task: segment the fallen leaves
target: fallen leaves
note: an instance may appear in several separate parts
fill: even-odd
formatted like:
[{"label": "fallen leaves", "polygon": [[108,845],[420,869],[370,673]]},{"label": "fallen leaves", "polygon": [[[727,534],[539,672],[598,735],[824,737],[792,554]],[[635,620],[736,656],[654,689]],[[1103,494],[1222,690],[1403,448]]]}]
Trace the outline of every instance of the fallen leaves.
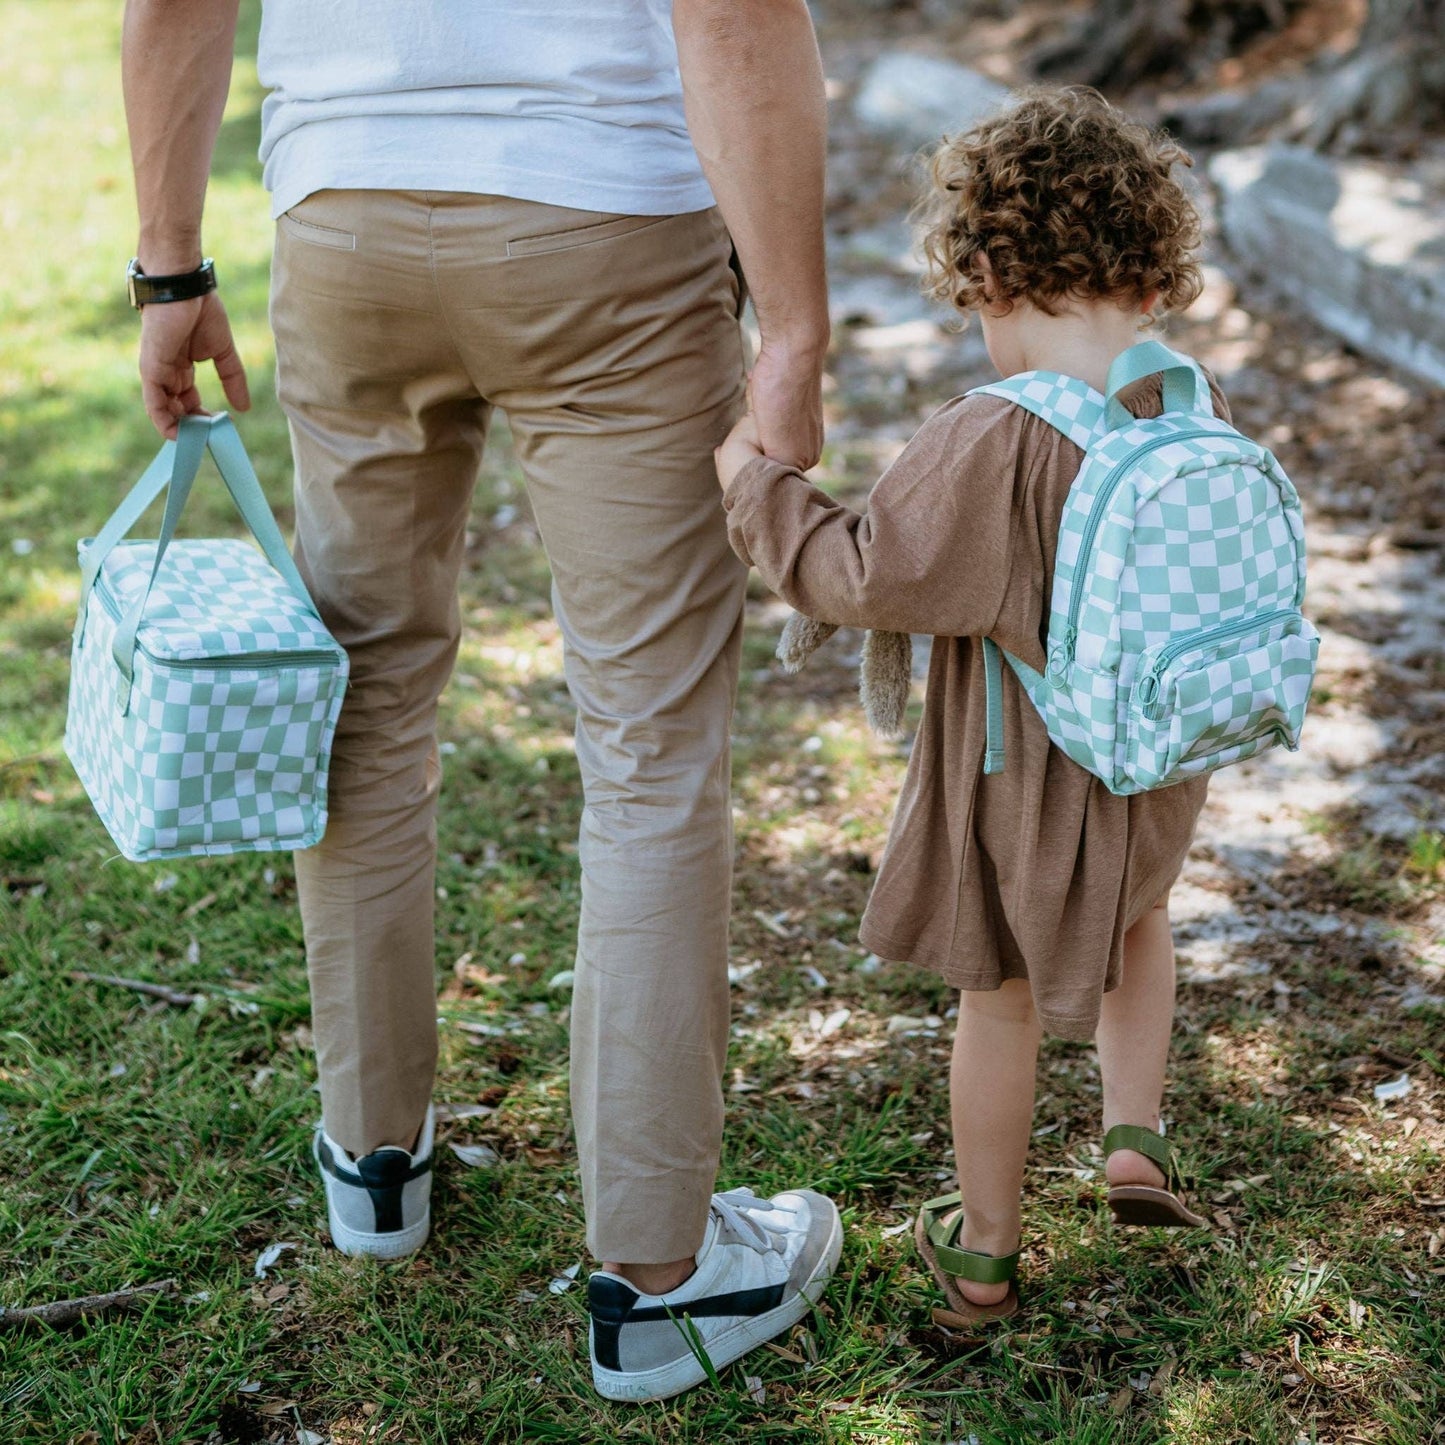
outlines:
[{"label": "fallen leaves", "polygon": [[487,1117],[496,1112],[494,1106],[487,1103],[456,1103],[440,1102],[435,1105],[433,1110],[435,1122],[439,1124],[450,1122],[459,1122],[471,1119]]},{"label": "fallen leaves", "polygon": [[582,1267],[580,1262],[565,1270],[551,1281],[548,1286],[549,1292],[555,1295],[559,1295],[569,1290],[575,1284]]},{"label": "fallen leaves", "polygon": [[259,1253],[254,1263],[254,1274],[257,1279],[266,1279],[269,1270],[275,1267],[285,1252],[297,1250],[298,1246],[290,1242],[278,1242],[270,1245]]},{"label": "fallen leaves", "polygon": [[500,1162],[500,1157],[496,1150],[487,1144],[464,1144],[448,1141],[448,1149],[465,1165],[472,1168],[485,1167],[492,1167]]}]

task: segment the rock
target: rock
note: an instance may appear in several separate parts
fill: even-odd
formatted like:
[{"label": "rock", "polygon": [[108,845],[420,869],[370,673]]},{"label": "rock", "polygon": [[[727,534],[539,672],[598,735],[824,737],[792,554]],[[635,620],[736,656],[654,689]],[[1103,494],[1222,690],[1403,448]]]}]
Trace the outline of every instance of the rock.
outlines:
[{"label": "rock", "polygon": [[1210,165],[1210,175],[1220,191],[1222,230],[1231,249],[1265,284],[1360,349],[1403,367],[1436,384],[1445,384],[1445,177],[1405,173],[1377,163],[1333,160],[1296,147],[1264,146],[1220,153]]},{"label": "rock", "polygon": [[866,71],[854,103],[855,114],[866,127],[895,136],[917,147],[938,140],[943,134],[960,132],[1008,100],[1009,90],[976,71],[946,60],[904,52],[892,52],[881,57]]},{"label": "rock", "polygon": [[952,312],[931,302],[923,295],[917,282],[888,275],[836,275],[830,283],[830,312],[834,326],[895,326],[903,323],[926,320],[944,321],[952,317]]},{"label": "rock", "polygon": [[828,237],[828,258],[830,266],[841,266],[863,274],[880,271],[897,275],[919,276],[923,270],[923,260],[905,218],[900,216],[866,229]]}]

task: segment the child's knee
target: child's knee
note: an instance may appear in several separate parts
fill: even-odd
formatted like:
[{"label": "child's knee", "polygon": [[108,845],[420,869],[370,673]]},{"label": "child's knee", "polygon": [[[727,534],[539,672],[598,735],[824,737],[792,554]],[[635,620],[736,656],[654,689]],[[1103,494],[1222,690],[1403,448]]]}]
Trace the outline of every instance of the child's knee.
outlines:
[{"label": "child's knee", "polygon": [[1031,989],[1026,979],[1005,980],[996,990],[982,991],[966,991],[961,995],[960,1008],[977,1017],[986,1018],[994,1022],[1026,1026],[1036,1021]]}]

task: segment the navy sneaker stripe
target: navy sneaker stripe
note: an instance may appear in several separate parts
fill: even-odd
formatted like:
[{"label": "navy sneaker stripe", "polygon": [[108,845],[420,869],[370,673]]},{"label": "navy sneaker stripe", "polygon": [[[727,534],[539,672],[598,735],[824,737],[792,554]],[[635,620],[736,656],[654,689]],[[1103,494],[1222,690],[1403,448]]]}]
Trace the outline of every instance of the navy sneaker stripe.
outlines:
[{"label": "navy sneaker stripe", "polygon": [[[323,1147],[319,1135],[314,1152],[320,1167],[340,1181],[356,1188],[369,1188],[368,1183],[360,1174],[347,1171],[337,1164],[330,1149]],[[403,1183],[410,1182],[431,1171],[434,1157],[430,1156],[414,1164],[396,1182]]]},{"label": "navy sneaker stripe", "polygon": [[717,1294],[668,1306],[639,1306],[639,1295],[619,1281],[593,1276],[589,1282],[588,1303],[592,1326],[592,1347],[598,1364],[605,1369],[620,1371],[620,1335],[624,1324],[636,1324],[688,1317],[708,1318],[765,1314],[782,1303],[785,1292],[785,1283]]},{"label": "navy sneaker stripe", "polygon": [[712,1295],[670,1306],[652,1306],[632,1309],[627,1317],[626,1323],[643,1323],[685,1316],[703,1318],[729,1316],[744,1316],[762,1314],[778,1306],[782,1301],[786,1289],[783,1281],[773,1285]]}]

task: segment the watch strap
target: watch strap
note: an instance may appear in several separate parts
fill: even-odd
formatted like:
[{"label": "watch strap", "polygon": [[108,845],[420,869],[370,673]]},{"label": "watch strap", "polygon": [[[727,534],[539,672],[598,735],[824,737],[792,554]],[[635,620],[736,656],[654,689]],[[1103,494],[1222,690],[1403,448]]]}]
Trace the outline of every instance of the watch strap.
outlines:
[{"label": "watch strap", "polygon": [[129,298],[132,306],[139,309],[147,305],[197,299],[217,289],[218,284],[212,259],[206,257],[194,271],[160,276],[148,276],[141,269],[138,258],[133,258],[128,268],[127,277]]}]

